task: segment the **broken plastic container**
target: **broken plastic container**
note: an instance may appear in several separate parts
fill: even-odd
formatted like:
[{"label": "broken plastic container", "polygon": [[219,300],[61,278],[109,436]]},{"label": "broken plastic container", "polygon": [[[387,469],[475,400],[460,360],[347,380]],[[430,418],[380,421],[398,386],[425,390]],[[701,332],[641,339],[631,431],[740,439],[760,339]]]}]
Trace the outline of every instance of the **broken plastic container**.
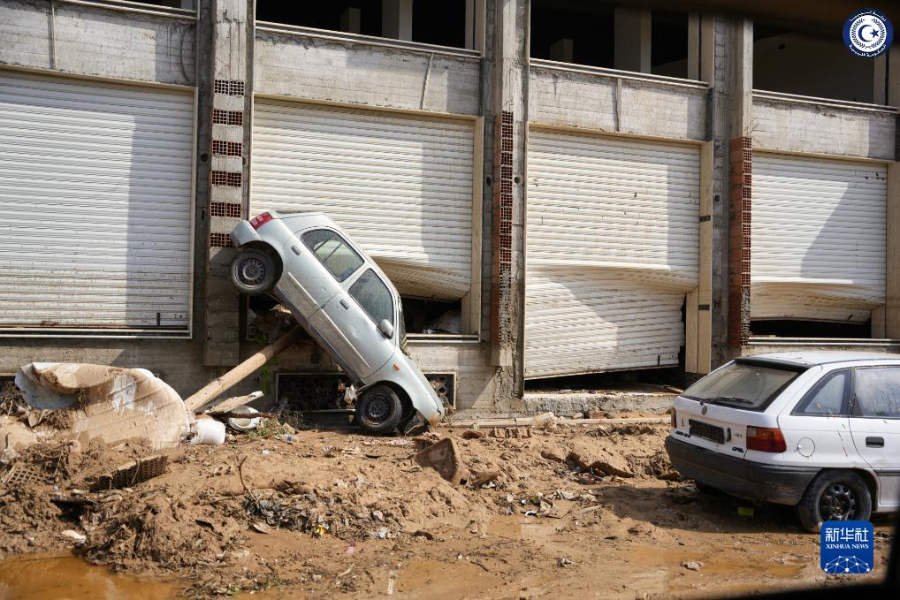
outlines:
[{"label": "broken plastic container", "polygon": [[237,431],[244,432],[250,431],[258,427],[260,421],[260,417],[250,418],[248,416],[258,413],[257,409],[247,406],[240,406],[231,410],[232,413],[237,413],[246,414],[249,418],[233,417],[228,419],[228,426]]},{"label": "broken plastic container", "polygon": [[189,442],[192,445],[207,444],[218,445],[224,443],[226,432],[224,423],[213,419],[199,419],[192,427],[196,434]]}]

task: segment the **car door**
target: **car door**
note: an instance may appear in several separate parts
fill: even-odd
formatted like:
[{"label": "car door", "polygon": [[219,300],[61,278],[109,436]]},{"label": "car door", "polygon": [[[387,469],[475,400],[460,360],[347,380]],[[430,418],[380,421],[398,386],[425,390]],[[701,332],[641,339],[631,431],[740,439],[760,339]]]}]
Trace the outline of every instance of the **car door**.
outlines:
[{"label": "car door", "polygon": [[[344,288],[323,307],[318,319],[330,321],[335,329],[335,335],[347,344],[346,356],[349,370],[356,375],[353,381],[362,381],[385,365],[390,359],[396,347],[395,337],[399,334],[396,319],[398,302],[388,286],[372,267],[366,269],[356,278],[348,281]],[[380,324],[384,319],[389,323],[393,332],[390,337],[381,330]]]},{"label": "car door", "polygon": [[342,284],[354,274],[364,263],[364,259],[336,231],[325,228],[315,228],[297,232],[286,244],[283,253],[286,262],[284,276],[287,281],[281,290],[296,310],[307,320],[342,289]]},{"label": "car door", "polygon": [[850,427],[857,450],[876,473],[880,483],[878,507],[882,509],[900,506],[900,365],[873,367],[860,367],[855,369],[853,389],[853,403],[851,408]]},{"label": "car door", "polygon": [[841,369],[825,373],[796,403],[787,407],[777,420],[783,433],[787,448],[783,461],[788,464],[837,468],[850,468],[866,464],[857,451],[851,434],[849,417],[852,369]]}]

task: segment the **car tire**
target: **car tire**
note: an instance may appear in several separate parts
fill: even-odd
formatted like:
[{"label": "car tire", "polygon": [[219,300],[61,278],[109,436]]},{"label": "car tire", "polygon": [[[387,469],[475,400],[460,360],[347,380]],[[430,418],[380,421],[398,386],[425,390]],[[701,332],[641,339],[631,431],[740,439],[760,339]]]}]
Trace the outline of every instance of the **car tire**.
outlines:
[{"label": "car tire", "polygon": [[694,484],[698,492],[699,493],[705,495],[721,495],[724,493],[716,488],[703,483],[701,483],[695,480]]},{"label": "car tire", "polygon": [[258,249],[251,248],[240,251],[235,257],[231,264],[230,271],[232,282],[242,293],[252,296],[262,295],[270,291],[277,279],[277,268],[274,259],[267,253]]},{"label": "car tire", "polygon": [[356,420],[362,428],[371,433],[382,435],[393,433],[397,428],[403,416],[403,404],[397,392],[388,385],[376,384],[364,392],[357,400],[356,413]]},{"label": "car tire", "polygon": [[829,470],[821,473],[811,482],[796,508],[799,519],[804,529],[811,532],[819,532],[823,522],[831,520],[869,520],[872,513],[872,500],[869,488],[860,475],[850,470]]}]

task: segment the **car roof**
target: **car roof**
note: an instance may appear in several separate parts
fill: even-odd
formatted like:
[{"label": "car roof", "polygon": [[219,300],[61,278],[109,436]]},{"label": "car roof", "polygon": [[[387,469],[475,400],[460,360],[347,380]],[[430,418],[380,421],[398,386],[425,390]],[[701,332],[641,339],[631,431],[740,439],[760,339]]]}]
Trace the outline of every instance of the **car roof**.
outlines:
[{"label": "car roof", "polygon": [[829,364],[840,363],[872,364],[900,362],[900,354],[895,354],[867,351],[822,351],[810,350],[808,351],[800,351],[758,354],[747,355],[739,358],[746,360],[751,360],[765,362],[772,362],[807,367]]}]

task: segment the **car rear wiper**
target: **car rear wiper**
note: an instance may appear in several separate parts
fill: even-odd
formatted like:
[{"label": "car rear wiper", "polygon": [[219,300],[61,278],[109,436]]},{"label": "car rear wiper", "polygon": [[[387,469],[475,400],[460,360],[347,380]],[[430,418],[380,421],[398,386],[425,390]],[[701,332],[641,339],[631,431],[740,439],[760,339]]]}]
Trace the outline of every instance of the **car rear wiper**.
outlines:
[{"label": "car rear wiper", "polygon": [[718,402],[750,405],[755,405],[755,402],[746,399],[735,397],[716,397],[713,402]]}]

